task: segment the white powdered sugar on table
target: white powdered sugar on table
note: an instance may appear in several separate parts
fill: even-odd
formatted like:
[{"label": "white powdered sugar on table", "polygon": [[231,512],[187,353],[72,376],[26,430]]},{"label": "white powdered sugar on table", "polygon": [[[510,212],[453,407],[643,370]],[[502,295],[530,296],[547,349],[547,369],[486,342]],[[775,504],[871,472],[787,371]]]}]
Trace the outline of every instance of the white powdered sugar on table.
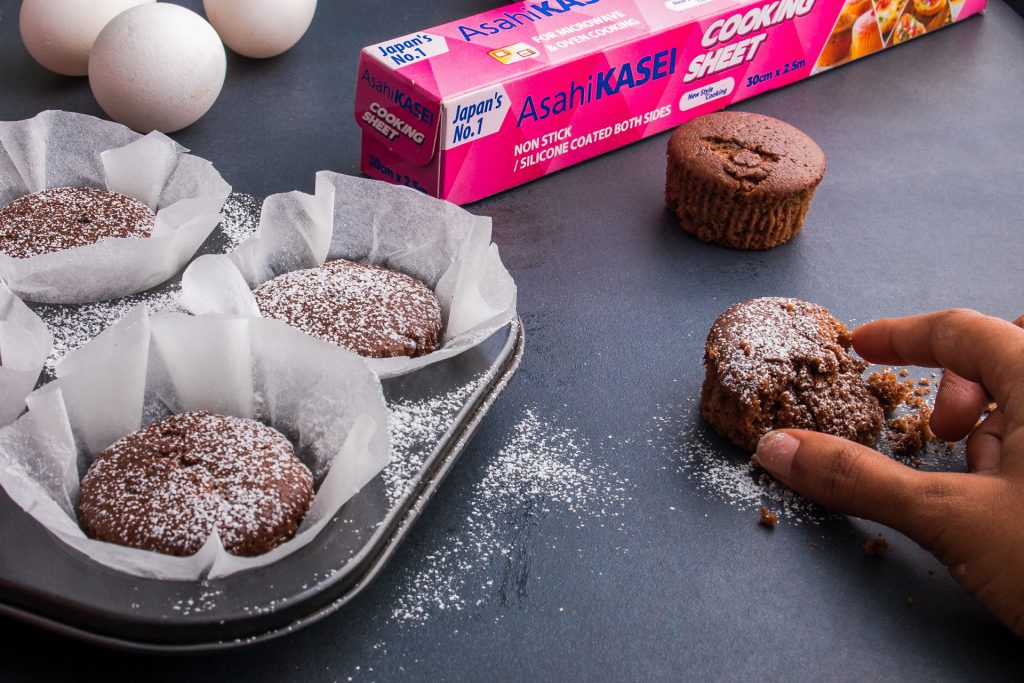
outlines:
[{"label": "white powdered sugar on table", "polygon": [[716,437],[702,421],[699,412],[699,397],[693,397],[683,404],[659,405],[653,419],[655,426],[648,439],[647,444],[660,450],[671,459],[662,469],[676,469],[703,494],[743,511],[756,511],[762,506],[766,506],[781,518],[795,524],[822,522],[831,517],[831,513],[780,484],[751,464],[749,458],[723,439]]},{"label": "white powdered sugar on table", "polygon": [[484,477],[474,489],[475,497],[474,513],[516,504],[526,500],[537,500],[560,505],[571,512],[586,513],[589,505],[600,493],[601,488],[596,467],[585,454],[589,444],[572,429],[560,429],[544,423],[533,410],[526,409],[523,417],[515,426],[511,436],[503,448],[489,461]]},{"label": "white powdered sugar on table", "polygon": [[443,546],[435,549],[405,571],[400,580],[401,593],[396,599],[390,620],[410,624],[422,623],[437,614],[477,607],[499,598],[504,604],[524,595],[529,577],[530,549],[539,521],[550,512],[574,513],[579,527],[617,517],[628,498],[629,482],[588,456],[594,447],[573,428],[563,427],[542,416],[537,409],[525,408],[500,450],[490,456],[480,479],[472,488],[468,515]]},{"label": "white powdered sugar on table", "polygon": [[223,247],[224,253],[229,253],[254,234],[258,228],[263,201],[251,195],[239,193],[232,193],[228,198],[222,209],[222,221],[217,229],[225,241]]}]

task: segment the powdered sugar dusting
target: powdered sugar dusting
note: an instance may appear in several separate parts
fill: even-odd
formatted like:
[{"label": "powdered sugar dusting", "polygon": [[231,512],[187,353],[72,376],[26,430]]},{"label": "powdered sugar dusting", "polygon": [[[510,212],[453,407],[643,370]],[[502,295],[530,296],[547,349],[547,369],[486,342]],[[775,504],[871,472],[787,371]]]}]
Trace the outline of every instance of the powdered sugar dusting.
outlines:
[{"label": "powdered sugar dusting", "polygon": [[598,495],[598,487],[595,483],[595,465],[585,454],[589,444],[575,430],[554,428],[544,424],[533,410],[528,408],[505,445],[489,462],[483,479],[474,490],[480,500],[477,509],[499,508],[517,500],[539,499],[558,504],[573,512],[585,512],[593,498]]},{"label": "powdered sugar dusting", "polygon": [[467,384],[435,397],[421,401],[402,400],[389,404],[389,427],[392,443],[392,460],[380,475],[384,479],[386,495],[391,506],[410,494],[412,489],[418,482],[420,472],[428,457],[444,434],[451,429],[469,397],[487,380],[488,376],[484,375]]},{"label": "powdered sugar dusting", "polygon": [[254,235],[258,228],[263,200],[250,195],[239,193],[231,193],[222,209],[222,220],[218,227],[219,234],[223,237],[224,243],[222,247],[225,252],[231,252],[247,239]]},{"label": "powdered sugar dusting", "polygon": [[575,513],[579,527],[616,518],[629,497],[630,482],[589,456],[596,448],[574,428],[560,426],[533,408],[525,408],[501,449],[489,459],[481,477],[472,488],[468,516],[444,546],[433,549],[401,577],[402,594],[397,597],[391,616],[393,621],[409,624],[421,623],[438,614],[478,607],[496,598],[506,603],[525,597],[530,576],[530,546],[540,520],[555,509]]},{"label": "powdered sugar dusting", "polygon": [[830,512],[783,486],[751,464],[748,456],[715,435],[702,421],[699,414],[699,397],[693,397],[683,404],[658,405],[646,444],[659,450],[668,457],[663,469],[681,473],[703,495],[743,511],[757,511],[762,506],[766,506],[780,518],[794,524],[820,523],[833,516]]},{"label": "powdered sugar dusting", "polygon": [[845,327],[820,306],[795,299],[767,297],[751,300],[731,307],[716,320],[709,335],[708,345],[717,356],[718,381],[722,386],[739,396],[741,401],[748,404],[754,402],[759,392],[776,390],[776,384],[784,381],[794,373],[789,368],[795,363],[809,363],[814,365],[817,372],[827,374],[854,371],[859,373],[864,367],[846,353],[849,341]]},{"label": "powdered sugar dusting", "polygon": [[110,191],[81,187],[62,187],[49,189],[20,197],[0,210],[0,251],[14,258],[25,258],[92,244],[107,238],[144,238],[150,236],[155,224],[155,214],[143,203],[131,197]]},{"label": "powdered sugar dusting", "polygon": [[183,616],[196,615],[211,612],[217,608],[218,603],[216,599],[222,596],[224,592],[222,590],[211,587],[205,580],[199,583],[201,590],[195,597],[182,598],[171,604],[171,609],[179,613]]},{"label": "powdered sugar dusting", "polygon": [[199,411],[179,414],[127,435],[97,456],[82,481],[79,507],[81,524],[92,538],[175,555],[190,555],[197,552],[215,528],[227,552],[248,556],[260,554],[292,537],[313,496],[312,474],[294,455],[291,443],[279,432],[256,421]]},{"label": "powdered sugar dusting", "polygon": [[265,316],[281,320],[310,335],[369,357],[422,356],[436,349],[441,323],[440,306],[433,292],[421,282],[405,274],[375,266],[368,266],[341,259],[317,267],[286,273],[260,286],[253,292],[261,313]]},{"label": "powdered sugar dusting", "polygon": [[52,377],[56,362],[66,355],[90,341],[121,319],[137,306],[144,303],[151,313],[170,310],[180,310],[175,300],[180,288],[180,283],[174,283],[163,288],[108,301],[71,305],[29,303],[30,307],[39,315],[53,336],[53,348],[45,363],[45,371]]},{"label": "powdered sugar dusting", "polygon": [[851,337],[845,325],[820,306],[794,299],[760,298],[735,305],[726,310],[713,324],[706,344],[702,415],[722,434],[749,452],[753,451],[759,438],[772,429],[783,427],[812,429],[864,443],[872,443],[882,427],[883,412],[861,374],[867,364],[850,353]]}]

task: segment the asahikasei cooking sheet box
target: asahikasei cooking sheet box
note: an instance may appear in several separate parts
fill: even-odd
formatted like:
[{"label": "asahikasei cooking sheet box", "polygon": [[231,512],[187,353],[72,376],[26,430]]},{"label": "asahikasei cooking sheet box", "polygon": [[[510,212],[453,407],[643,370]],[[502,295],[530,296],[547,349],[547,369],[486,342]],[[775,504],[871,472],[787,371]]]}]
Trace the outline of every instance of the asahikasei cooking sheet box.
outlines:
[{"label": "asahikasei cooking sheet box", "polygon": [[543,0],[514,4],[364,48],[360,57],[355,115],[363,131],[361,169],[371,177],[406,185],[457,203],[467,203],[529,181],[664,130],[737,101],[771,90],[936,30],[985,9],[983,0]]}]

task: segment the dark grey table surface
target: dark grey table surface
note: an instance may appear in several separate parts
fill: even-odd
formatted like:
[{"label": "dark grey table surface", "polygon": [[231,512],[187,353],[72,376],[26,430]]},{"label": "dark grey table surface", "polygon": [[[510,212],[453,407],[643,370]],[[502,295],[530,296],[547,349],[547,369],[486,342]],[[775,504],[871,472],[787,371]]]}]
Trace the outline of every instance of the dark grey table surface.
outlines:
[{"label": "dark grey table surface", "polygon": [[[52,679],[333,680],[447,679],[594,680],[653,679],[941,680],[1018,679],[1024,666],[1021,643],[960,591],[941,566],[907,539],[862,520],[786,517],[772,533],[757,526],[754,507],[693,469],[694,452],[740,467],[744,457],[706,432],[697,414],[703,340],[711,321],[729,304],[760,295],[794,296],[822,303],[848,323],[961,305],[1010,319],[1021,313],[1024,194],[1024,22],[1000,0],[994,0],[985,16],[744,103],[738,107],[783,118],[814,136],[828,154],[829,167],[800,237],[767,253],[739,253],[701,244],[681,233],[661,202],[665,133],[469,207],[494,218],[494,239],[518,284],[528,343],[522,366],[387,569],[353,604],[317,624],[269,643],[214,656],[163,659],[103,651],[8,620],[0,620],[0,677],[6,680]],[[317,169],[358,173],[358,134],[351,112],[359,47],[469,14],[500,2],[321,2],[311,30],[296,48],[274,60],[259,62],[230,56],[225,91],[203,120],[172,137],[216,165],[237,191],[258,195],[297,189],[311,192]],[[101,115],[84,80],[53,76],[32,62],[17,37],[18,2],[0,0],[0,119],[26,118],[50,107]],[[544,471],[562,483],[517,481],[508,454],[556,463]],[[893,546],[883,558],[866,558],[860,545],[881,531]]]}]

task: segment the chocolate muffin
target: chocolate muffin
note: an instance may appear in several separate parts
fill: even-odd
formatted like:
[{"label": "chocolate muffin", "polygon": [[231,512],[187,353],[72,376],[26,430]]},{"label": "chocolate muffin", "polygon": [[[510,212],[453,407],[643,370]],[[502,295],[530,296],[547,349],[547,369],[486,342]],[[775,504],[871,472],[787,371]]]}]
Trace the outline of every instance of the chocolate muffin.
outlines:
[{"label": "chocolate muffin", "polygon": [[825,172],[825,155],[814,141],[797,129],[777,119],[745,112],[718,112],[692,120],[678,127],[669,139],[665,196],[668,207],[677,214],[682,228],[702,240],[740,249],[767,249],[788,241],[800,230],[813,195]]},{"label": "chocolate muffin", "polygon": [[0,252],[14,258],[24,258],[91,244],[106,238],[144,238],[151,234],[155,224],[155,214],[143,203],[133,198],[109,191],[78,187],[61,187],[31,194],[21,197],[0,210]]},{"label": "chocolate muffin", "polygon": [[796,428],[816,430],[871,445],[883,428],[883,410],[862,375],[868,364],[850,354],[851,338],[847,327],[821,306],[794,299],[760,298],[731,306],[714,322],[707,339],[704,360],[706,372],[701,394],[701,414],[720,434],[748,452],[754,452],[761,436],[775,428]]},{"label": "chocolate muffin", "polygon": [[179,556],[195,554],[215,528],[227,552],[241,556],[260,555],[293,537],[314,496],[311,472],[295,457],[291,443],[276,430],[252,420],[203,412],[187,412],[145,427],[116,442],[97,457],[82,480],[79,501],[79,522],[92,539]]},{"label": "chocolate muffin", "polygon": [[363,356],[377,358],[404,356],[421,356],[436,350],[442,323],[439,303],[433,292],[421,282],[402,273],[376,266],[368,266],[345,260],[335,260],[316,268],[290,272],[273,279],[253,291],[261,315],[281,320],[312,336],[349,349]]}]

